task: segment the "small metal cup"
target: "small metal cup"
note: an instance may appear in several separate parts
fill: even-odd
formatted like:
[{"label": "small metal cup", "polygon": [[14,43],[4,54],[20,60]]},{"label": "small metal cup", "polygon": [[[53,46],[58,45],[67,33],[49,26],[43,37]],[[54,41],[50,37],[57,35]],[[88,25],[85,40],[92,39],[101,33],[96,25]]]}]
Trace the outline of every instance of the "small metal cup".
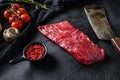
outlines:
[{"label": "small metal cup", "polygon": [[[46,44],[44,44],[41,42],[34,42],[32,43],[31,43],[28,45],[23,49],[23,53],[22,56],[21,56],[17,58],[15,58],[9,61],[10,64],[14,64],[19,62],[27,60],[28,61],[32,62],[36,62],[41,60],[45,57],[47,53],[47,49],[45,45]],[[34,60],[29,59],[26,55],[25,52],[28,47],[34,44],[39,44],[43,46],[45,50],[45,52],[40,59]]]}]

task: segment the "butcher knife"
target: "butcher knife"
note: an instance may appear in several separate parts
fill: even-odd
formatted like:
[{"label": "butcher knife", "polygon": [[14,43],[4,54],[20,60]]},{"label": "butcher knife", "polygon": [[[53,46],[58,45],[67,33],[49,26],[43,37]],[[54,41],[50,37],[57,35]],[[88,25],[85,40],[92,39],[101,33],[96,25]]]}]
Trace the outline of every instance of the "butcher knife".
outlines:
[{"label": "butcher knife", "polygon": [[105,8],[99,5],[88,5],[84,7],[84,12],[85,10],[86,15],[91,26],[99,39],[104,40],[111,40],[112,43],[114,47],[120,55],[120,39],[118,36],[117,38],[114,32],[113,32],[106,16]]}]

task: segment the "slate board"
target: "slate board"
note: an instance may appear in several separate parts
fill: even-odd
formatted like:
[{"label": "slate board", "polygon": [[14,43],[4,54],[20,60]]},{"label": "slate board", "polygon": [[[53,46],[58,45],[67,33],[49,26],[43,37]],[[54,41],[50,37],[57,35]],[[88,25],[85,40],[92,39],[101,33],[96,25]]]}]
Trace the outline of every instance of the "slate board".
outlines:
[{"label": "slate board", "polygon": [[[4,52],[0,52],[0,54],[5,54],[4,56],[0,57],[0,63],[1,61],[0,68],[0,80],[49,80],[120,80],[120,75],[119,77],[120,71],[119,72],[120,63],[119,65],[120,60],[120,56],[115,50],[111,44],[110,41],[102,41],[97,38],[90,25],[83,9],[83,6],[89,4],[99,4],[103,5],[106,9],[109,21],[113,30],[116,34],[118,36],[120,36],[120,19],[120,15],[119,17],[120,11],[119,12],[120,4],[119,6],[120,2],[119,0],[114,1],[112,0],[103,0],[105,1],[99,0],[86,0],[81,3],[74,5],[71,3],[67,4],[60,12],[55,12],[43,23],[39,23],[41,19],[42,18],[40,14],[42,13],[46,13],[46,11],[44,10],[35,10],[27,6],[24,6],[28,8],[30,12],[33,10],[35,11],[32,13],[33,20],[27,27],[23,32],[21,36],[15,41],[6,45],[10,45],[7,50],[6,48],[2,51]],[[87,66],[84,65],[78,62],[63,49],[58,46],[49,40],[45,37],[37,30],[37,26],[45,24],[59,22],[64,20],[67,20],[72,24],[89,36],[91,40],[105,50],[105,58],[104,60],[94,64]],[[8,63],[10,59],[17,57],[21,56],[22,55],[22,51],[25,46],[31,42],[35,42],[36,41],[43,41],[46,45],[48,49],[48,53],[45,59],[41,62],[36,63],[32,63],[28,61],[24,61],[13,65],[11,65]],[[5,22],[4,26],[9,24]]]}]

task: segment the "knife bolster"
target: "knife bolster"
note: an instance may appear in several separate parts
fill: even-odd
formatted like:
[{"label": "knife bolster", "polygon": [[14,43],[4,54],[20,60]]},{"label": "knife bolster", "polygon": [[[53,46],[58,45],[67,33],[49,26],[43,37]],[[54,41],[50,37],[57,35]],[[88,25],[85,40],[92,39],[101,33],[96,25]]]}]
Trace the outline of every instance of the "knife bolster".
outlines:
[{"label": "knife bolster", "polygon": [[120,38],[118,37],[114,38],[111,39],[112,44],[118,53],[120,54]]}]

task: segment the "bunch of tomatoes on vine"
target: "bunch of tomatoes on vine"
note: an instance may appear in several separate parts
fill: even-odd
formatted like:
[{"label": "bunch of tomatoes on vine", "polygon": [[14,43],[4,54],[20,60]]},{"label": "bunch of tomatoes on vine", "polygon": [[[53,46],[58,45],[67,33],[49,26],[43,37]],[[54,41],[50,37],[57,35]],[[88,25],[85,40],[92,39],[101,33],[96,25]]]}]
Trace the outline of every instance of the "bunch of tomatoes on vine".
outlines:
[{"label": "bunch of tomatoes on vine", "polygon": [[31,21],[31,17],[28,13],[26,9],[19,4],[17,3],[13,3],[10,8],[5,10],[3,14],[3,15],[10,23],[10,27],[4,30],[3,33],[3,39],[4,37],[5,41],[10,42],[16,39],[20,34],[20,32],[26,24],[27,24]]},{"label": "bunch of tomatoes on vine", "polygon": [[13,3],[11,6],[11,8],[5,10],[3,15],[4,15],[5,18],[11,23],[10,26],[12,28],[17,28],[19,31],[22,30],[24,25],[31,21],[31,18],[26,9],[19,4],[17,3]]}]

